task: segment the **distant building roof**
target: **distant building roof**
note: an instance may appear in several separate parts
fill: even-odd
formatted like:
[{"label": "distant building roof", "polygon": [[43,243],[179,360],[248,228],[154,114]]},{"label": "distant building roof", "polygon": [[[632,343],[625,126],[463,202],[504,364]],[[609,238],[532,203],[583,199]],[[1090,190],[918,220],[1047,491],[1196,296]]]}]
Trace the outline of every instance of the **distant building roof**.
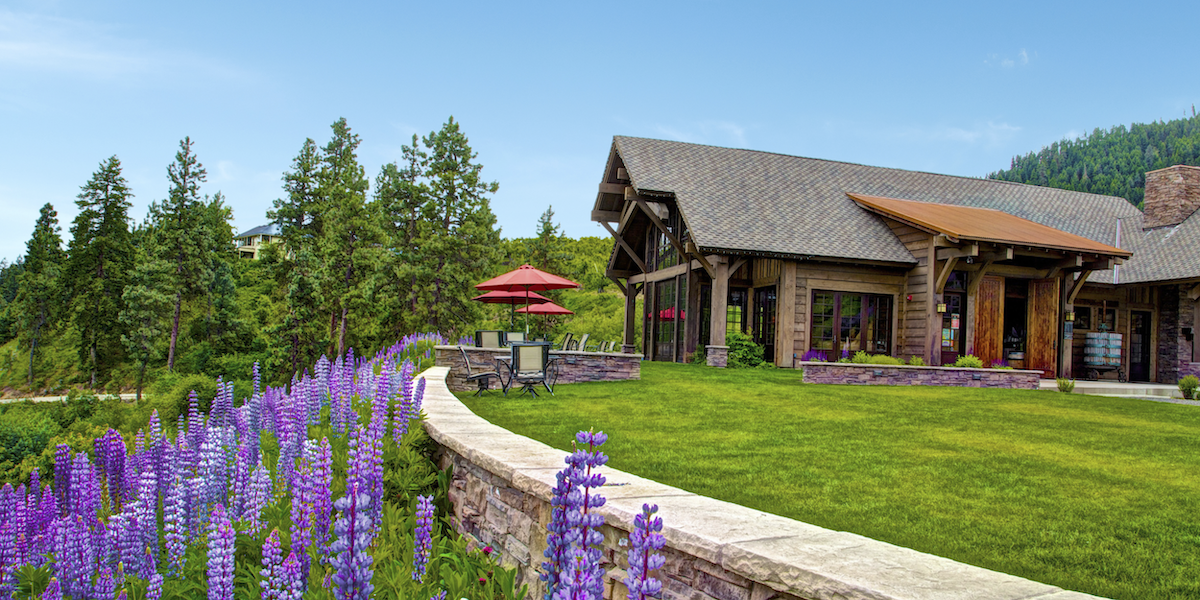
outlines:
[{"label": "distant building roof", "polygon": [[274,223],[267,224],[255,227],[249,230],[235,235],[234,238],[236,239],[260,235],[265,235],[276,236],[280,234],[280,228],[278,224]]}]

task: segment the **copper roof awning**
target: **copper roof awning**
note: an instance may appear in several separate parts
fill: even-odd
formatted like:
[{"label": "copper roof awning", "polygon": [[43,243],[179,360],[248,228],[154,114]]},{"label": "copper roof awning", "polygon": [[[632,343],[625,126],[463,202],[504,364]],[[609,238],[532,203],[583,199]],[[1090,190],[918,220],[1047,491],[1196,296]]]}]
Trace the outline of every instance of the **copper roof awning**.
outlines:
[{"label": "copper roof awning", "polygon": [[1005,245],[1015,245],[1100,255],[1118,258],[1129,258],[1133,253],[1121,249],[1000,211],[991,209],[890,198],[851,193],[846,194],[864,209],[944,235],[955,240],[988,242]]}]

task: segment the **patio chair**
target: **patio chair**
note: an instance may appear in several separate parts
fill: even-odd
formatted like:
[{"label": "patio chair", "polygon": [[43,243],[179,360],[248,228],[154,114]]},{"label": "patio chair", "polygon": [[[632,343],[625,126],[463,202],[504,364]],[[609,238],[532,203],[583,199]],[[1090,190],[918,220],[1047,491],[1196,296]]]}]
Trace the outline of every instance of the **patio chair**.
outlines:
[{"label": "patio chair", "polygon": [[570,349],[571,343],[573,340],[573,333],[567,333],[562,340],[561,345],[559,348],[560,351],[566,351]]},{"label": "patio chair", "polygon": [[589,334],[585,334],[577,341],[572,343],[572,346],[568,349],[579,351],[585,351],[586,349],[588,340],[590,336],[590,332]]},{"label": "patio chair", "polygon": [[505,345],[504,332],[497,330],[477,330],[475,333],[475,346],[485,348],[503,348]]},{"label": "patio chair", "polygon": [[528,392],[537,397],[536,386],[540,384],[553,395],[552,383],[554,371],[550,357],[550,345],[541,343],[515,343],[512,347],[512,355],[510,367],[509,386],[515,383],[522,385],[522,393]]},{"label": "patio chair", "polygon": [[460,347],[460,351],[467,370],[467,375],[466,380],[469,382],[476,382],[478,386],[478,391],[472,396],[480,396],[485,391],[489,390],[490,384],[490,378],[495,377],[500,383],[503,394],[506,396],[509,383],[501,372],[500,367],[501,363],[498,360],[491,370],[486,370],[488,367],[481,365],[473,365],[469,356],[464,347]]},{"label": "patio chair", "polygon": [[526,341],[524,332],[506,332],[506,344],[509,345],[516,342],[524,342]]}]

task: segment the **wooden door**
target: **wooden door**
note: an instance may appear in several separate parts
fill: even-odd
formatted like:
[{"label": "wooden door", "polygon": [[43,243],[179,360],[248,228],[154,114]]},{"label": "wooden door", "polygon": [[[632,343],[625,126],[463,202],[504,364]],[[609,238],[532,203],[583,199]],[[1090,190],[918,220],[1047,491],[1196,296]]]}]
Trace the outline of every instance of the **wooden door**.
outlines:
[{"label": "wooden door", "polygon": [[985,276],[979,285],[975,299],[976,307],[974,346],[973,354],[981,359],[985,367],[1002,358],[1002,338],[1004,318],[1004,278],[996,276]]},{"label": "wooden door", "polygon": [[1043,370],[1043,378],[1054,378],[1057,374],[1057,350],[1059,346],[1058,324],[1060,279],[1052,278],[1031,281],[1029,286],[1028,313],[1028,335],[1026,349],[1026,369]]},{"label": "wooden door", "polygon": [[966,311],[966,295],[958,292],[945,292],[942,297],[948,309],[942,316],[941,343],[941,365],[953,365],[960,355],[964,354]]}]

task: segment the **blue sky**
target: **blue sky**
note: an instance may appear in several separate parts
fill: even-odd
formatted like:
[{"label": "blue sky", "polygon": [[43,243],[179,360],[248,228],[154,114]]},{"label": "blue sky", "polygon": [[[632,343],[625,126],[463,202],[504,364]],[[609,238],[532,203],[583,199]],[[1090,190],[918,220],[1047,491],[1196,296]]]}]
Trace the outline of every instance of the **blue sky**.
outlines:
[{"label": "blue sky", "polygon": [[1183,117],[1200,98],[1200,78],[1194,74],[1196,3],[896,3],[827,3],[607,2],[599,3],[208,2],[0,1],[0,243],[0,259],[21,256],[41,205],[50,201],[59,211],[65,243],[79,189],[107,156],[118,154],[135,196],[131,217],[140,222],[149,203],[167,195],[166,170],[182,137],[191,136],[210,177],[202,192],[226,194],[239,230],[259,225],[280,191],[280,177],[307,137],[325,143],[331,122],[343,116],[361,137],[360,159],[372,178],[416,134],[428,134],[454,115],[478,153],[485,177],[501,185],[491,204],[505,236],[529,236],[548,205],[569,236],[607,235],[587,219],[613,135],[646,136],[968,176],[1008,167],[1011,157],[1101,127]]}]

